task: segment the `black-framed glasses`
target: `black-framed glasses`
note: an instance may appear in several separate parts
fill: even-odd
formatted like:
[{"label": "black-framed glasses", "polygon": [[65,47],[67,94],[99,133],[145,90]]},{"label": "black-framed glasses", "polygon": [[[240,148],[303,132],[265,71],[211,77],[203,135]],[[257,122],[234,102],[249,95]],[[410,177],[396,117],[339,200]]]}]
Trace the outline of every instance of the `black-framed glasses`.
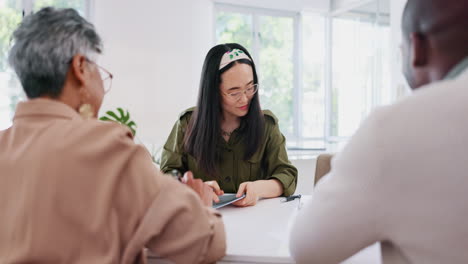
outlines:
[{"label": "black-framed glasses", "polygon": [[252,97],[258,90],[259,86],[259,84],[252,84],[243,90],[236,91],[228,93],[223,92],[229,99],[233,101],[237,101],[241,99],[243,94],[244,94],[248,97]]}]

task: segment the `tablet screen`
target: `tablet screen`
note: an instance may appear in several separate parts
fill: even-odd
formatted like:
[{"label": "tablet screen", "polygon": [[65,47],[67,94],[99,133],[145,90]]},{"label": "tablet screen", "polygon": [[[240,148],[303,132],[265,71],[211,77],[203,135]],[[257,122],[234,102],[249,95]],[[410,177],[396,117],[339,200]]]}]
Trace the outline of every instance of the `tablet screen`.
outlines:
[{"label": "tablet screen", "polygon": [[245,194],[237,198],[235,193],[227,193],[219,196],[218,196],[220,200],[218,203],[214,203],[213,206],[213,208],[217,209],[235,202],[244,198],[245,196]]}]

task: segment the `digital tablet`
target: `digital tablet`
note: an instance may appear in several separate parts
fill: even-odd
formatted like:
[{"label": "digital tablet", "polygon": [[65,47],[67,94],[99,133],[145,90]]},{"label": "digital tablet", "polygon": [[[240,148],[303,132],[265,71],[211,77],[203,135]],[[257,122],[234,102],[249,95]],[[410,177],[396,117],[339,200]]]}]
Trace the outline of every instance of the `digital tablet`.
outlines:
[{"label": "digital tablet", "polygon": [[245,194],[239,197],[236,197],[236,193],[228,193],[218,196],[220,200],[218,203],[214,203],[212,207],[216,209],[217,209],[235,202],[244,198],[245,196]]}]

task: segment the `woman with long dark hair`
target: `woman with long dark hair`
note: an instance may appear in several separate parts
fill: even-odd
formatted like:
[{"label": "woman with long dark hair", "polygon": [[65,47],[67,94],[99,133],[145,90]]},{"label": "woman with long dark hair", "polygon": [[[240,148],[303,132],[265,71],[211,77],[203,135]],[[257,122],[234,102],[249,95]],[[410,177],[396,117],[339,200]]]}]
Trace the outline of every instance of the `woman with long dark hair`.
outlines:
[{"label": "woman with long dark hair", "polygon": [[245,48],[238,44],[231,43],[218,45],[212,48],[206,56],[202,72],[197,106],[184,111],[179,117],[164,147],[161,160],[161,171],[169,172],[175,169],[183,173],[189,171],[193,172],[194,176],[203,180],[215,190],[216,194],[220,195],[225,192],[236,192],[238,196],[246,194],[245,198],[234,204],[240,206],[255,205],[259,198],[267,198],[290,195],[294,193],[297,181],[297,170],[288,160],[285,145],[285,139],[279,130],[278,121],[271,111],[261,110],[258,93],[259,85],[254,63],[251,56]]}]

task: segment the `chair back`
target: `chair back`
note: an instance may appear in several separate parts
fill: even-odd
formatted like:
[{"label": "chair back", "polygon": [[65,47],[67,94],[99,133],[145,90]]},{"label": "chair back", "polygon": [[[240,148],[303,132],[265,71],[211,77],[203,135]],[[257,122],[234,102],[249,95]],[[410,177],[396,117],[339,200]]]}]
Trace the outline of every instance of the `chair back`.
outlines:
[{"label": "chair back", "polygon": [[316,167],[314,181],[314,185],[316,185],[319,180],[331,170],[331,160],[333,156],[333,154],[320,154],[317,158],[316,163]]}]

